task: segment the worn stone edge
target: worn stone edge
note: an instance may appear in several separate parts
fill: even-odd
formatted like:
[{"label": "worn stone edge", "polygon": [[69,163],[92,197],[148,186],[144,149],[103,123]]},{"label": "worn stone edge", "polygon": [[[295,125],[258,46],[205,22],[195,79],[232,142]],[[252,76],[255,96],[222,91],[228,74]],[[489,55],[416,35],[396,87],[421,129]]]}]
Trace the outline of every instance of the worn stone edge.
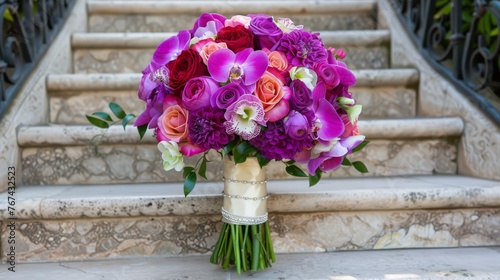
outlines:
[{"label": "worn stone edge", "polygon": [[[335,211],[400,210],[423,209],[449,209],[495,207],[500,207],[500,182],[450,175],[429,175],[425,176],[407,176],[376,178],[348,179],[325,179],[313,188],[309,188],[306,180],[274,180],[267,183],[270,195],[268,208],[269,212],[286,213]],[[55,219],[178,215],[202,215],[221,214],[223,182],[199,182],[193,194],[185,198],[182,192],[181,183],[169,183],[138,185],[55,186],[24,186],[18,190],[16,201],[17,209],[14,216],[9,215],[7,199],[0,200],[0,220],[6,220],[10,218],[25,219]],[[5,192],[0,197],[6,196]]]}]

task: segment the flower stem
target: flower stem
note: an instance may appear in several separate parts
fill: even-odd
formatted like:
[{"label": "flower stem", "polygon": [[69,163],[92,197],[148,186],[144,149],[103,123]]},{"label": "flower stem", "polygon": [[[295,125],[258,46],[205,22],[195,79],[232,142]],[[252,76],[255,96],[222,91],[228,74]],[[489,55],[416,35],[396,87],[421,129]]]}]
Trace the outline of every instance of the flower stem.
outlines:
[{"label": "flower stem", "polygon": [[252,271],[256,271],[259,267],[260,251],[259,236],[258,229],[258,225],[251,225],[252,243],[253,247],[252,248],[252,262],[251,269]]},{"label": "flower stem", "polygon": [[235,225],[231,224],[230,226],[231,226],[232,237],[234,249],[234,257],[236,268],[237,274],[240,275],[241,273],[240,251],[239,248],[240,248],[239,243],[239,225]]}]

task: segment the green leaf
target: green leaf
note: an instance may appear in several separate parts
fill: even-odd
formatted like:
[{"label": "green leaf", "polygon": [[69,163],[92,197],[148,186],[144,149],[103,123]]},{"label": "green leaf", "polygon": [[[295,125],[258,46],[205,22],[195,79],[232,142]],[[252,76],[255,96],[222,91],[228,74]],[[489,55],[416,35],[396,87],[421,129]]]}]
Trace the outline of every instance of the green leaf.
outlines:
[{"label": "green leaf", "polygon": [[363,162],[360,161],[356,161],[351,164],[353,165],[355,169],[361,173],[367,173],[369,172],[367,168]]},{"label": "green leaf", "polygon": [[87,120],[92,124],[97,127],[107,129],[105,128],[109,128],[109,124],[105,121],[99,118],[93,116],[87,115],[86,116]]},{"label": "green leaf", "polygon": [[258,154],[257,157],[258,162],[261,168],[267,165],[271,160],[266,158],[267,157],[264,157],[260,154]]},{"label": "green leaf", "polygon": [[363,148],[370,142],[365,140],[352,150],[352,153],[358,152],[359,151],[363,149]]},{"label": "green leaf", "polygon": [[291,160],[283,162],[287,165],[291,165],[295,163],[295,161],[294,160]]},{"label": "green leaf", "polygon": [[142,140],[147,130],[148,124],[144,124],[146,125],[138,126],[137,128],[140,138],[140,140]]},{"label": "green leaf", "polygon": [[322,171],[318,168],[315,173],[315,175],[309,175],[309,186],[311,187],[315,185],[320,181],[322,173]]},{"label": "green leaf", "polygon": [[113,121],[109,114],[108,114],[104,112],[95,112],[91,114],[94,116],[96,116],[107,121],[111,122]]},{"label": "green leaf", "polygon": [[244,162],[249,154],[258,150],[248,142],[246,141],[245,141],[241,143],[233,150],[234,155],[234,159],[236,164]]},{"label": "green leaf", "polygon": [[109,107],[113,113],[117,118],[122,119],[126,116],[126,114],[122,108],[117,103],[111,102],[109,103]]},{"label": "green leaf", "polygon": [[193,172],[194,171],[194,167],[189,166],[185,166],[183,169],[183,178],[186,179],[189,173]]},{"label": "green leaf", "polygon": [[122,120],[122,125],[125,131],[126,128],[126,125],[133,119],[135,118],[135,115],[133,114],[127,114]]},{"label": "green leaf", "polygon": [[193,171],[189,173],[185,179],[184,184],[184,194],[186,198],[193,189],[194,189],[197,179],[196,173]]},{"label": "green leaf", "polygon": [[301,169],[297,166],[295,165],[290,165],[286,167],[286,172],[291,175],[297,177],[308,177],[308,175]]},{"label": "green leaf", "polygon": [[206,174],[207,161],[205,157],[204,157],[200,166],[199,171],[198,169],[198,174],[205,179],[207,179]]},{"label": "green leaf", "polygon": [[234,148],[238,143],[239,139],[237,138],[235,139],[229,143],[224,147],[224,152],[225,154],[229,154]]},{"label": "green leaf", "polygon": [[341,164],[342,165],[347,166],[351,166],[352,164],[345,156]]}]

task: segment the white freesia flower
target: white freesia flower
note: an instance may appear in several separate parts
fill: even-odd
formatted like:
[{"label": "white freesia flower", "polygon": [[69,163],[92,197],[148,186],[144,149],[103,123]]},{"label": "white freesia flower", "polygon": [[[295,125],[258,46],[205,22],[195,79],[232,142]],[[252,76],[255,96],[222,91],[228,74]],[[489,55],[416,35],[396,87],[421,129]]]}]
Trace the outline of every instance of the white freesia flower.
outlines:
[{"label": "white freesia flower", "polygon": [[162,141],[158,143],[158,148],[162,154],[163,166],[165,171],[170,171],[168,170],[175,169],[176,171],[180,171],[184,168],[183,155],[180,151],[177,143],[173,141]]},{"label": "white freesia flower", "polygon": [[295,66],[290,69],[290,76],[291,80],[300,79],[309,89],[313,90],[316,85],[317,81],[317,74],[313,70],[306,67],[299,67]]}]

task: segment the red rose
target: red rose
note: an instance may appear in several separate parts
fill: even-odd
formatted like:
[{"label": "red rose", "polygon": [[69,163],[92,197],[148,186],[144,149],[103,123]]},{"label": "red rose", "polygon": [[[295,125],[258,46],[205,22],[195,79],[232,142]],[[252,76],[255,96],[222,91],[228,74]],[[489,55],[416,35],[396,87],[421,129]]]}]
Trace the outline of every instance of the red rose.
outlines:
[{"label": "red rose", "polygon": [[254,36],[252,32],[241,25],[237,26],[233,27],[228,26],[228,27],[221,28],[217,34],[216,42],[225,42],[229,49],[236,53],[244,49],[249,48],[254,48]]},{"label": "red rose", "polygon": [[208,70],[201,57],[196,50],[189,49],[182,51],[180,55],[173,61],[167,64],[167,68],[170,70],[169,79],[169,85],[174,91],[174,93],[180,95],[187,81],[188,81],[192,78],[209,75]]}]

